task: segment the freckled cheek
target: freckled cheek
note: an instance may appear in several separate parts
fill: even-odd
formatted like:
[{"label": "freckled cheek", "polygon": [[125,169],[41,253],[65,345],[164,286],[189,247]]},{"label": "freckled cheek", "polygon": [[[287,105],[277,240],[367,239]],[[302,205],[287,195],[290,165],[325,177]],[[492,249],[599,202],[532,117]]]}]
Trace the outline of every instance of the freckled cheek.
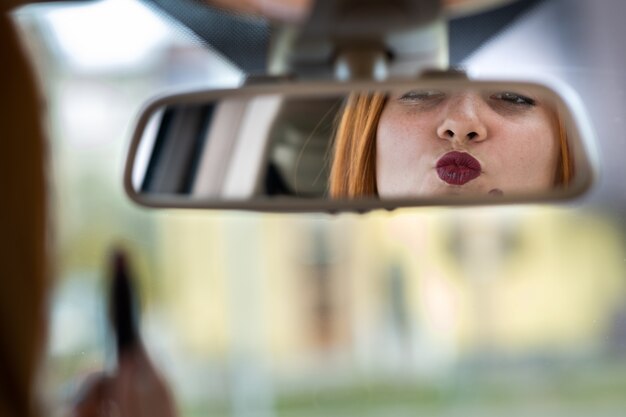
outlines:
[{"label": "freckled cheek", "polygon": [[494,146],[493,153],[500,156],[501,165],[507,168],[510,173],[519,175],[520,178],[533,179],[547,178],[551,176],[556,165],[556,140],[551,131],[541,127],[528,128],[513,130],[502,135],[506,139],[499,142],[498,146]]},{"label": "freckled cheek", "polygon": [[377,132],[377,151],[380,157],[400,163],[408,164],[416,162],[419,157],[429,152],[429,149],[435,145],[436,140],[428,137],[428,129],[431,127],[424,123],[418,118],[404,115],[404,117],[398,116],[394,117],[383,114]]}]

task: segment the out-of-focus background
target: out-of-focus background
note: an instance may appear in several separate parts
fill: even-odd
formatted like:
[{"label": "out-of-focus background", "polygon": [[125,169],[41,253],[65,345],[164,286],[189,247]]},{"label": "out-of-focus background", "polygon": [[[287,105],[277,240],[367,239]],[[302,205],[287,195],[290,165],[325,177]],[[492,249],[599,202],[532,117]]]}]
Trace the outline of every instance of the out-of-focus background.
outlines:
[{"label": "out-of-focus background", "polygon": [[[148,351],[172,387],[181,415],[247,416],[406,415],[466,416],[481,415],[619,416],[626,410],[626,230],[620,216],[620,197],[605,206],[580,202],[556,206],[528,205],[510,207],[458,209],[435,208],[339,215],[287,215],[213,211],[149,210],[134,206],[123,193],[121,173],[133,119],[146,99],[174,88],[235,86],[243,75],[236,66],[197,40],[194,34],[136,0],[102,0],[78,4],[28,6],[14,14],[45,91],[51,176],[55,283],[50,303],[49,343],[41,385],[50,415],[64,415],[85,375],[110,365],[111,337],[107,330],[105,304],[108,253],[115,244],[128,249],[141,292],[143,337]],[[510,74],[563,79],[583,95],[599,136],[624,123],[624,72],[576,66],[562,48],[570,29],[551,24],[564,2],[537,2],[537,6],[462,63],[475,77]],[[604,62],[591,41],[575,60]],[[587,6],[572,1],[571,13],[584,13]],[[604,15],[600,12],[588,16],[599,27]],[[607,83],[611,81],[618,92],[609,94]],[[608,193],[605,181],[595,193]]]}]

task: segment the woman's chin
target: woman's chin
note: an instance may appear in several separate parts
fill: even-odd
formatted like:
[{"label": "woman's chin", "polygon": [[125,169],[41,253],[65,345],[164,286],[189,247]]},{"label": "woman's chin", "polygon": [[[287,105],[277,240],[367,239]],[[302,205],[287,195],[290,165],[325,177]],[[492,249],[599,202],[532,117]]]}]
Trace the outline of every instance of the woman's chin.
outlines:
[{"label": "woman's chin", "polygon": [[379,197],[383,199],[416,199],[446,197],[452,197],[501,196],[505,194],[504,190],[493,184],[489,184],[485,181],[470,181],[462,185],[449,184],[438,179],[435,181],[430,181],[414,186],[408,186],[401,188],[382,190],[379,187]]},{"label": "woman's chin", "polygon": [[427,189],[420,190],[419,196],[423,197],[459,196],[461,197],[480,196],[486,196],[494,187],[489,188],[482,184],[472,184],[472,181],[462,185],[455,185],[444,183],[436,185]]},{"label": "woman's chin", "polygon": [[495,184],[491,183],[490,179],[486,175],[481,175],[475,178],[459,183],[454,183],[448,182],[442,179],[437,175],[429,175],[422,184],[417,194],[422,197],[436,197],[455,196],[464,197],[487,196],[490,191],[497,188]]}]

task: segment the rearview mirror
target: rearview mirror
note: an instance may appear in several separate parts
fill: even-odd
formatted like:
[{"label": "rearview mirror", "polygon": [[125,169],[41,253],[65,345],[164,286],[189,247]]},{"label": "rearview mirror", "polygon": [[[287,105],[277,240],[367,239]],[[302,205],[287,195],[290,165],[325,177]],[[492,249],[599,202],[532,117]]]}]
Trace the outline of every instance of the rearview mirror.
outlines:
[{"label": "rearview mirror", "polygon": [[585,192],[592,184],[595,167],[590,128],[580,102],[570,90],[523,82],[489,82],[452,78],[406,81],[337,83],[325,82],[246,86],[238,89],[202,91],[165,96],[151,101],[139,116],[128,153],[124,181],[127,193],[137,203],[151,207],[222,208],[280,211],[333,211],[432,205],[454,205],[553,201],[573,198]]}]

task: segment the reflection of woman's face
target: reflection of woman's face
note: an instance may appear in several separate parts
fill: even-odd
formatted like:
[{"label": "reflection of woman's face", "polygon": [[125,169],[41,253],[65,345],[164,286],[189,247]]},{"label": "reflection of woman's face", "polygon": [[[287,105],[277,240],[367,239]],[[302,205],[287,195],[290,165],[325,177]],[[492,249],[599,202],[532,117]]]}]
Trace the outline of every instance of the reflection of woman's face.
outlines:
[{"label": "reflection of woman's face", "polygon": [[530,192],[550,189],[554,185],[559,146],[558,134],[553,111],[538,95],[521,91],[487,92],[466,90],[453,92],[427,91],[419,90],[390,95],[383,110],[377,130],[376,149],[376,178],[379,197],[400,197],[453,194],[468,194],[479,195]]}]

